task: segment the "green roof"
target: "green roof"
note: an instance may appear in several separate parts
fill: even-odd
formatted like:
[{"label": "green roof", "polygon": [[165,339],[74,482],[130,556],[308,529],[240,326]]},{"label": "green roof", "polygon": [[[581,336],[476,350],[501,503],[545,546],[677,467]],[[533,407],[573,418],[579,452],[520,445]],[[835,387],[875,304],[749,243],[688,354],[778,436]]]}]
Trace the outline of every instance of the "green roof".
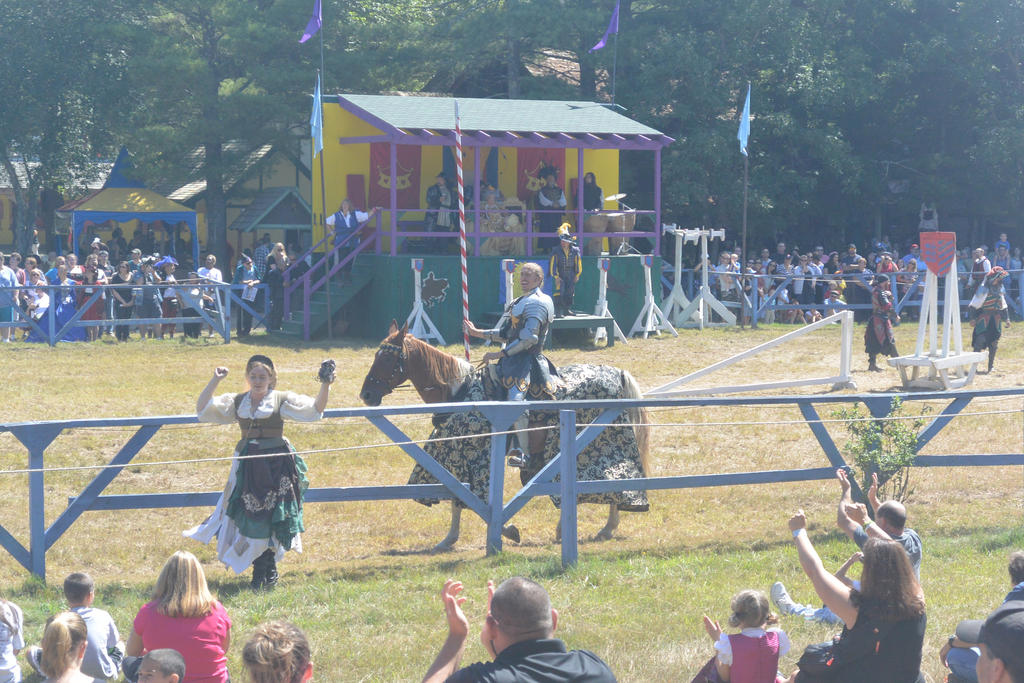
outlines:
[{"label": "green roof", "polygon": [[341,94],[339,100],[342,107],[348,108],[345,101],[393,127],[403,129],[451,130],[455,128],[455,102],[458,101],[462,130],[467,131],[498,131],[636,136],[641,135],[671,141],[659,131],[635,121],[615,111],[612,105],[583,101],[520,100],[413,96]]}]

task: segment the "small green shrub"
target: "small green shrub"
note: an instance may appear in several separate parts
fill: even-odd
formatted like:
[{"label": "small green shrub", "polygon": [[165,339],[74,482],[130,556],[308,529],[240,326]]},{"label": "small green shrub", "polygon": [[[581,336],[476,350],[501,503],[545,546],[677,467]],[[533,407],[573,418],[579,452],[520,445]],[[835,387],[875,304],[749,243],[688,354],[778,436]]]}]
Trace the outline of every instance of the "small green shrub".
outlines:
[{"label": "small green shrub", "polygon": [[910,474],[916,454],[917,434],[925,422],[924,413],[928,412],[927,406],[920,416],[908,420],[901,398],[893,398],[889,417],[902,419],[875,420],[860,410],[859,404],[835,411],[833,416],[847,421],[846,427],[849,437],[843,448],[844,454],[854,462],[863,490],[867,491],[871,484],[871,475],[877,472],[879,483],[879,498],[907,502],[913,493],[910,483]]}]

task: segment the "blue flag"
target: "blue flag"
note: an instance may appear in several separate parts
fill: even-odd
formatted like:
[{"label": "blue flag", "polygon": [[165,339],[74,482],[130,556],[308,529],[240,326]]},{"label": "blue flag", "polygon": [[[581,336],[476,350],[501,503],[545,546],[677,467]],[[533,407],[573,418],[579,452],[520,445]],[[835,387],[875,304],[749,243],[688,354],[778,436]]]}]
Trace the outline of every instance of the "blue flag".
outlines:
[{"label": "blue flag", "polygon": [[312,16],[308,22],[303,34],[299,42],[304,43],[316,34],[321,29],[322,21],[321,0],[315,0]]},{"label": "blue flag", "polygon": [[620,5],[618,0],[616,0],[616,4],[607,29],[603,36],[588,52],[592,52],[600,49],[604,47],[609,37],[613,34],[618,34],[619,11]]},{"label": "blue flag", "polygon": [[323,126],[321,94],[320,75],[318,72],[316,85],[313,97],[313,105],[310,120],[311,135],[313,142],[313,158],[323,150]]},{"label": "blue flag", "polygon": [[748,82],[748,90],[744,106],[742,113],[737,137],[740,144],[740,151],[744,156],[748,156],[747,148],[750,131],[750,85]]}]

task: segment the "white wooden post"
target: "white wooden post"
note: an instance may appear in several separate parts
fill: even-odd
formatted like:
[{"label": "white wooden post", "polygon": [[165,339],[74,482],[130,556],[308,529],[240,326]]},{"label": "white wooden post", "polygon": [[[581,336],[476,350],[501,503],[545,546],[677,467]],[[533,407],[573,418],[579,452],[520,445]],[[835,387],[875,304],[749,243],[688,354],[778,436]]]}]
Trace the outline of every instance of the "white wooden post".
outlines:
[{"label": "white wooden post", "polygon": [[644,305],[632,327],[629,336],[642,332],[643,338],[647,338],[650,333],[660,334],[661,329],[668,331],[677,338],[678,334],[672,325],[667,322],[660,309],[655,303],[653,295],[651,276],[651,270],[653,263],[653,255],[647,254],[641,256],[644,273],[645,285],[645,294]]},{"label": "white wooden post", "polygon": [[682,249],[685,236],[683,232],[678,229],[676,224],[662,226],[663,232],[673,234],[675,251],[674,256],[674,279],[672,289],[668,296],[663,302],[661,309],[664,317],[676,326],[681,326],[686,319],[682,319],[682,312],[689,307],[690,301],[683,291],[682,284]]},{"label": "white wooden post", "polygon": [[413,336],[422,340],[436,339],[441,346],[447,344],[425,310],[422,299],[422,291],[421,274],[423,267],[423,259],[414,257],[411,261],[411,267],[414,273],[414,303],[413,308],[406,321]]},{"label": "white wooden post", "polygon": [[[613,317],[614,334],[616,339],[626,344],[626,338],[611,313],[607,301],[607,280],[610,267],[610,258],[604,257],[600,257],[597,263],[599,271],[599,292],[597,302],[595,308],[595,316],[602,317]],[[605,340],[607,336],[607,332],[605,327],[595,327],[594,340],[595,344],[600,340]]]}]

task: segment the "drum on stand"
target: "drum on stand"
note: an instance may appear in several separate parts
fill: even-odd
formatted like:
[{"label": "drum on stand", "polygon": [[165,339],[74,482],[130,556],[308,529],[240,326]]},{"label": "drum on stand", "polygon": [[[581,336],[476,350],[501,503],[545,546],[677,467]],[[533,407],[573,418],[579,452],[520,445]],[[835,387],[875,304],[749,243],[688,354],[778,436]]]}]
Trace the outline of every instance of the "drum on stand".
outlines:
[{"label": "drum on stand", "polygon": [[[630,232],[634,230],[636,222],[636,210],[628,210],[621,212],[615,212],[607,214],[607,225],[605,231],[609,233]],[[609,254],[615,254],[621,245],[629,239],[622,237],[609,237]]]},{"label": "drum on stand", "polygon": [[[589,235],[598,234],[602,234],[607,231],[608,217],[606,214],[588,214],[584,223],[584,232]],[[584,255],[599,255],[602,251],[603,238],[594,238],[592,239],[587,239],[582,246]]]}]

